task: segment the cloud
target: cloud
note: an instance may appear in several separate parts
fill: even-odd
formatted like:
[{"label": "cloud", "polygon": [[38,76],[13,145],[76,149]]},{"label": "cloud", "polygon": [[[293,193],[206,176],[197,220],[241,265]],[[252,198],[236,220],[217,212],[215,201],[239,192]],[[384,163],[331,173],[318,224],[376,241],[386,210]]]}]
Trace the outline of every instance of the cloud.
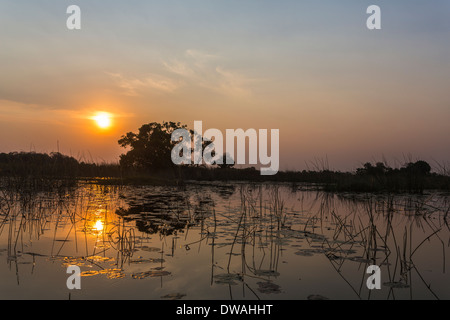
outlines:
[{"label": "cloud", "polygon": [[150,89],[161,92],[173,92],[181,86],[180,83],[172,79],[164,77],[160,75],[154,75],[148,76],[141,78],[128,78],[119,73],[107,73],[117,84],[123,91],[125,95],[132,96],[137,96],[141,95],[143,91]]},{"label": "cloud", "polygon": [[240,72],[228,68],[223,65],[225,59],[220,56],[211,54],[196,50],[191,49],[185,51],[182,57],[162,60],[161,64],[164,69],[160,74],[153,73],[144,77],[139,78],[135,77],[127,77],[120,73],[107,73],[115,82],[117,86],[123,90],[123,94],[130,96],[140,96],[148,89],[163,93],[172,93],[181,88],[197,87],[223,95],[237,97],[246,97],[250,96],[252,92],[251,87],[262,79],[251,78]]},{"label": "cloud", "polygon": [[11,123],[20,123],[24,124],[31,123],[45,123],[59,125],[67,123],[67,119],[76,118],[80,111],[76,110],[60,109],[49,108],[41,105],[25,103],[9,100],[0,99],[0,115],[1,121]]},{"label": "cloud", "polygon": [[251,78],[237,71],[226,68],[221,63],[224,59],[220,56],[206,53],[196,50],[191,49],[186,51],[182,59],[173,59],[169,61],[164,61],[163,64],[168,72],[182,79],[186,85],[195,86],[216,92],[223,95],[239,97],[248,96],[252,94],[251,85],[261,80],[259,79]]},{"label": "cloud", "polygon": [[[3,122],[26,123],[33,122],[42,122],[63,125],[73,120],[83,120],[92,119],[92,117],[96,112],[102,110],[92,110],[92,108],[76,109],[77,110],[60,108],[58,109],[45,107],[40,105],[23,103],[9,100],[0,99],[0,121]],[[123,112],[116,110],[109,110],[110,115],[114,118],[129,118],[135,116],[132,112]]]},{"label": "cloud", "polygon": [[220,76],[219,87],[215,90],[218,90],[226,94],[234,96],[247,96],[251,94],[250,85],[260,80],[254,79],[249,78],[244,75],[234,72],[227,70],[221,67],[216,67],[216,73]]},{"label": "cloud", "polygon": [[196,72],[190,67],[189,67],[187,63],[176,60],[172,60],[170,63],[166,62],[163,62],[163,64],[169,72],[170,72],[176,75],[187,78],[191,78],[191,79],[196,77]]},{"label": "cloud", "polygon": [[188,85],[200,87],[227,96],[241,97],[251,95],[252,91],[251,88],[253,84],[260,81],[260,79],[251,78],[237,71],[224,67],[221,63],[224,59],[220,56],[206,53],[196,50],[189,49],[185,53],[183,59],[173,59],[170,61],[164,61],[163,64],[167,71],[180,78]]}]

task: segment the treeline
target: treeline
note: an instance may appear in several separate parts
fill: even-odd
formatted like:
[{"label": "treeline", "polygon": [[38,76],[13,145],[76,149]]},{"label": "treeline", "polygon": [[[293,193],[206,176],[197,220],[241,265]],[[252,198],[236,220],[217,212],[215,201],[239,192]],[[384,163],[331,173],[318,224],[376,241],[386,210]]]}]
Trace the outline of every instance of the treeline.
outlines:
[{"label": "treeline", "polygon": [[0,153],[0,176],[17,177],[57,178],[99,177],[116,177],[120,176],[120,169],[119,165],[109,164],[100,164],[80,162],[73,157],[56,152],[48,154],[44,153],[26,152],[15,152],[11,153]]},{"label": "treeline", "polygon": [[355,192],[409,192],[420,193],[427,189],[450,190],[450,176],[442,174],[433,173],[429,164],[424,161],[410,162],[399,168],[392,168],[380,162],[374,164],[368,163],[354,172],[343,172],[327,170],[315,171],[281,171],[273,176],[261,176],[259,170],[252,168],[211,167],[192,165],[176,166],[164,169],[152,170],[145,168],[119,164],[100,164],[81,162],[72,157],[57,153],[44,154],[40,153],[16,153],[0,153],[0,176],[64,179],[97,178],[103,183],[112,184],[182,184],[189,180],[204,181],[241,181],[264,182],[289,182],[293,184],[302,183],[318,184],[323,190],[340,192],[344,191]]},{"label": "treeline", "polygon": [[223,169],[217,168],[211,169],[203,167],[185,167],[180,171],[184,179],[191,180],[243,180],[258,181],[262,182],[266,181],[316,184],[327,191],[346,192],[398,192],[421,193],[427,189],[446,190],[450,190],[450,176],[431,172],[431,167],[426,161],[418,161],[405,164],[402,168],[391,168],[382,163],[371,164],[367,163],[362,167],[357,169],[356,172],[344,172],[327,170],[315,171],[281,171],[273,176],[261,176],[258,170],[251,168],[243,169],[229,168]]},{"label": "treeline", "polygon": [[419,161],[406,163],[402,168],[392,168],[381,162],[375,164],[367,163],[362,167],[356,170],[356,173],[344,175],[335,180],[335,181],[326,185],[326,190],[333,191],[350,191],[373,192],[380,192],[384,191],[395,192],[400,192],[421,193],[427,189],[450,190],[450,176],[431,172],[431,167],[427,162],[420,160]]}]

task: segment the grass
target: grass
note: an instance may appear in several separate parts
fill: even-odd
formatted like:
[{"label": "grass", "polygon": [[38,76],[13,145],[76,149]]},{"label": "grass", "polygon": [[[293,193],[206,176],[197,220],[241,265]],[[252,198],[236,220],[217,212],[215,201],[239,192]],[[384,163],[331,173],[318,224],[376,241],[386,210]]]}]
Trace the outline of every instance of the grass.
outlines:
[{"label": "grass", "polygon": [[[137,219],[134,213],[150,211],[143,207],[137,212],[131,212],[130,222],[137,220],[134,228],[119,214],[118,187],[90,184],[79,190],[64,191],[67,185],[53,185],[60,193],[49,190],[45,192],[34,192],[35,187],[24,182],[20,185],[11,180],[12,189],[0,188],[0,231],[8,235],[7,251],[10,265],[20,267],[20,255],[31,255],[39,260],[37,265],[42,268],[43,261],[27,247],[27,240],[47,234],[56,234],[56,229],[67,227],[67,236],[53,237],[52,246],[48,256],[69,263],[93,264],[99,272],[109,272],[100,258],[112,258],[116,252],[114,270],[110,276],[121,276],[132,261],[133,251],[148,236],[139,230],[138,220],[165,222],[156,229],[147,229],[149,238],[160,239],[161,246],[161,258],[175,255],[175,250],[208,250],[211,242],[211,282],[239,282],[258,299],[261,293],[278,292],[277,278],[284,270],[283,262],[294,245],[298,245],[294,258],[307,259],[314,255],[320,255],[328,260],[338,275],[350,286],[357,297],[362,299],[365,292],[366,267],[371,263],[383,265],[383,280],[389,287],[386,298],[395,299],[399,286],[408,286],[413,299],[412,274],[419,280],[414,283],[422,283],[433,297],[439,298],[439,292],[428,283],[427,275],[420,271],[420,255],[426,254],[430,245],[442,246],[444,266],[448,228],[447,219],[450,207],[448,202],[435,202],[433,196],[410,195],[406,196],[389,194],[385,195],[361,194],[348,197],[344,194],[337,195],[326,192],[309,193],[310,198],[299,198],[299,208],[290,207],[291,189],[273,184],[240,184],[236,189],[238,201],[228,208],[225,201],[220,206],[207,198],[212,188],[194,189],[196,196],[185,201],[166,198],[155,188],[154,194],[159,204],[164,199],[164,213],[172,213],[173,217],[186,218],[179,229],[179,237],[185,231],[185,237],[174,240],[166,230],[170,227],[177,231],[177,223],[167,219],[166,215],[151,216],[146,213]],[[95,219],[98,208],[106,208],[102,214],[104,228],[97,238],[112,249],[87,245],[94,243],[86,240]],[[149,206],[150,193],[143,188],[140,194],[134,187],[125,196]],[[71,243],[65,240],[71,240],[79,252],[77,256],[65,256],[66,250]],[[164,273],[133,273],[132,278],[160,276]],[[193,242],[186,244],[182,242],[189,232],[194,233]],[[359,263],[358,274],[354,271]],[[24,189],[13,189],[22,185]]]},{"label": "grass", "polygon": [[185,166],[173,167],[162,170],[154,171],[135,168],[125,168],[117,164],[98,164],[79,161],[74,158],[57,153],[46,154],[30,153],[2,153],[0,157],[0,177],[8,177],[9,183],[28,184],[30,188],[45,188],[45,184],[54,185],[56,180],[62,180],[68,185],[73,184],[80,180],[106,185],[166,185],[181,186],[190,181],[237,181],[260,182],[290,182],[294,188],[301,184],[311,184],[330,192],[398,192],[421,193],[425,190],[433,189],[450,191],[450,176],[447,170],[440,170],[440,173],[431,172],[428,164],[422,161],[406,163],[402,168],[390,168],[381,163],[372,164],[366,163],[363,168],[359,168],[354,172],[346,172],[334,171],[318,166],[314,170],[292,171],[281,171],[272,176],[261,176],[259,170],[252,168],[223,168],[199,166]]}]

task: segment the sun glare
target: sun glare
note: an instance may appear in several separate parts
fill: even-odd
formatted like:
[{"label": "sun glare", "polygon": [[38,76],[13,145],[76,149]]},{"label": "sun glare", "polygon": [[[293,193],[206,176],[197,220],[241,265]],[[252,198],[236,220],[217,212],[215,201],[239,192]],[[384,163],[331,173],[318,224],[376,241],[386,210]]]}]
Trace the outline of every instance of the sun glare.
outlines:
[{"label": "sun glare", "polygon": [[92,118],[96,123],[98,127],[102,129],[106,129],[110,127],[112,123],[111,117],[112,118],[111,114],[104,112],[99,112]]},{"label": "sun glare", "polygon": [[97,220],[94,225],[93,227],[93,231],[94,230],[98,232],[102,231],[104,227],[103,222],[101,220]]}]

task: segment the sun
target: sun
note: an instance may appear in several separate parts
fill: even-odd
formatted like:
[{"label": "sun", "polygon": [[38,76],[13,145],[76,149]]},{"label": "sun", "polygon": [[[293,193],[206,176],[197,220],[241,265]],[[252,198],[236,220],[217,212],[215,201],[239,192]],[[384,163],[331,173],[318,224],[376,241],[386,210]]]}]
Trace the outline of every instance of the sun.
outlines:
[{"label": "sun", "polygon": [[92,119],[96,122],[97,126],[102,129],[106,129],[112,126],[112,116],[110,113],[104,112],[98,112]]}]

